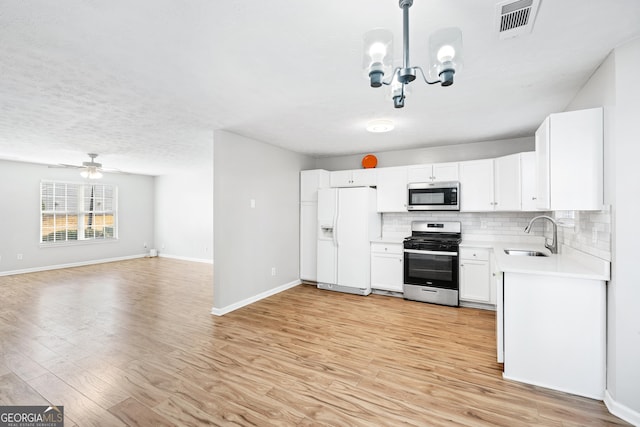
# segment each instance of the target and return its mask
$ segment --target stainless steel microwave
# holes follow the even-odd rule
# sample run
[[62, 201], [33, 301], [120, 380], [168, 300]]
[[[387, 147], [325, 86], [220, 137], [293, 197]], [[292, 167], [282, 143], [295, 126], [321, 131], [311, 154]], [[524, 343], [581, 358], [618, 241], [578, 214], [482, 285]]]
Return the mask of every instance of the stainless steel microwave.
[[408, 211], [414, 211], [425, 210], [460, 211], [460, 202], [459, 194], [460, 184], [458, 181], [450, 181], [448, 182], [416, 183], [408, 183]]

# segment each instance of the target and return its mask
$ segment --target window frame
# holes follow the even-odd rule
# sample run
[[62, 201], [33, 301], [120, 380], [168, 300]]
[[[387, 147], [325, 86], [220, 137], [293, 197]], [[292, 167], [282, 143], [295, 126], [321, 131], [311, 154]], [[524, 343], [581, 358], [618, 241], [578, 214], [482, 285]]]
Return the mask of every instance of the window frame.
[[[119, 241], [118, 206], [118, 186], [113, 184], [93, 182], [81, 182], [50, 180], [41, 180], [39, 188], [40, 194], [39, 226], [40, 230], [39, 237], [40, 247], [64, 246], [112, 242]], [[84, 234], [88, 228], [86, 224], [88, 215], [94, 220], [99, 217], [103, 217], [101, 235], [96, 235], [96, 228], [94, 228], [94, 237], [88, 237]], [[44, 230], [51, 228], [45, 227], [44, 215], [50, 215], [53, 219], [53, 231], [46, 236], [53, 235], [53, 240], [45, 240]], [[87, 196], [87, 190], [94, 190], [91, 194], [95, 194], [96, 187], [101, 187], [102, 194], [99, 205], [102, 204], [102, 209], [95, 209], [96, 197]], [[65, 223], [63, 229], [57, 227], [57, 216], [65, 215]], [[57, 196], [56, 189], [64, 185], [64, 196]], [[69, 218], [75, 216], [76, 228], [70, 228]], [[57, 201], [64, 201], [64, 209], [57, 209]], [[112, 230], [111, 235], [105, 236], [105, 230], [109, 225]], [[58, 233], [64, 229], [64, 239], [57, 239]], [[108, 225], [105, 219], [108, 215], [114, 219]], [[51, 186], [51, 195], [46, 194], [46, 186]], [[75, 239], [70, 238], [70, 231], [76, 231]], [[92, 220], [88, 227], [95, 226]], [[84, 207], [88, 205], [94, 209]], [[75, 195], [75, 200], [71, 199]]]

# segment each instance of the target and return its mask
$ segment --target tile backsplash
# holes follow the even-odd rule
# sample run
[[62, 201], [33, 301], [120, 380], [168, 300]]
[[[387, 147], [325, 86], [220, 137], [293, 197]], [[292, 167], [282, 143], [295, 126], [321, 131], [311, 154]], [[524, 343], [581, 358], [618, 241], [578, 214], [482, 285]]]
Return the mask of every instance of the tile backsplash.
[[[568, 227], [562, 226], [558, 228], [558, 235], [559, 241], [573, 248], [611, 262], [611, 210], [610, 206], [605, 206], [602, 211], [563, 211], [553, 212], [553, 217], [558, 221], [566, 223]], [[550, 233], [551, 229], [549, 226], [547, 232]]]
[[[410, 213], [384, 213], [382, 220], [382, 233], [386, 236], [409, 236], [411, 232], [411, 221], [461, 221], [463, 239], [471, 235], [478, 236], [513, 237], [519, 239], [529, 236], [523, 231], [530, 219], [537, 215], [549, 213], [539, 212], [534, 213], [528, 212], [414, 212]], [[537, 236], [542, 236], [544, 232], [544, 223], [536, 222], [532, 228], [530, 235]]]
[[530, 234], [525, 233], [524, 229], [532, 218], [539, 215], [549, 215], [561, 223], [558, 229], [558, 236], [559, 244], [563, 244], [605, 260], [611, 261], [611, 214], [609, 205], [601, 211], [569, 211], [547, 212], [431, 212], [385, 213], [382, 217], [382, 236], [395, 236], [402, 237], [411, 235], [411, 221], [461, 221], [463, 239], [472, 240], [485, 237], [489, 239], [522, 241], [537, 236], [545, 236], [550, 239], [552, 235], [552, 228], [549, 221], [535, 221]]

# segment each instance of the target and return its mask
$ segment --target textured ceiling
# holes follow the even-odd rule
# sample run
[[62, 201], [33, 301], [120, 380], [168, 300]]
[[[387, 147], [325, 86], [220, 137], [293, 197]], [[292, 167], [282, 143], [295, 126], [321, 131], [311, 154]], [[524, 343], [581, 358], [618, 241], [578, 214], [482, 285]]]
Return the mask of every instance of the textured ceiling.
[[[103, 165], [135, 173], [160, 174], [211, 160], [213, 130], [223, 129], [302, 153], [321, 156], [462, 143], [530, 135], [547, 114], [563, 110], [612, 48], [640, 35], [640, 0], [542, 0], [532, 35], [500, 41], [496, 29], [496, 1], [478, 0], [416, 0], [410, 10], [412, 64], [426, 67], [428, 34], [439, 27], [458, 26], [463, 30], [465, 65], [450, 88], [413, 83], [404, 109], [395, 110], [384, 89], [370, 89], [362, 71], [362, 34], [373, 27], [389, 27], [395, 34], [395, 56], [400, 60], [402, 15], [396, 0], [367, 0], [307, 2], [271, 1], [152, 0], [74, 1], [0, 1], [0, 158], [47, 163], [81, 163], [89, 152], [97, 152]], [[370, 134], [363, 130], [367, 121], [374, 118], [392, 118], [397, 129], [387, 134]]]

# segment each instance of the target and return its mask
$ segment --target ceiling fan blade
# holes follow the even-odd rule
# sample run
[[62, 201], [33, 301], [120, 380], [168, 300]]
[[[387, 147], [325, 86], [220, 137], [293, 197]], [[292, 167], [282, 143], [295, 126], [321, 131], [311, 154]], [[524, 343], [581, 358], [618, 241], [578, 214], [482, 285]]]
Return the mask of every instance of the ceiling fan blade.
[[48, 165], [49, 168], [71, 168], [78, 169], [83, 168], [83, 166], [66, 164], [58, 164], [54, 165]]

